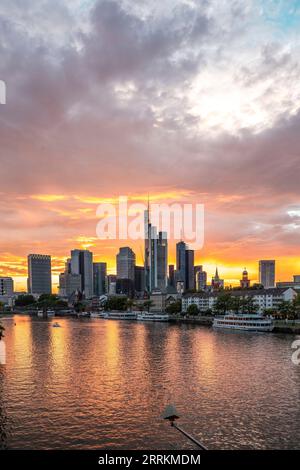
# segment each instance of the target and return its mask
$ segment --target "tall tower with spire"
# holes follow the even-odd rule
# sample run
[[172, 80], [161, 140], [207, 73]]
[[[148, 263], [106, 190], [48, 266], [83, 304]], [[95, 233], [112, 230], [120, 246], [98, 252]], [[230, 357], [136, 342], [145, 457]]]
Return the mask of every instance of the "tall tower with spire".
[[144, 213], [144, 223], [145, 245], [144, 265], [145, 275], [145, 287], [148, 294], [149, 294], [155, 289], [163, 290], [167, 288], [167, 278], [168, 256], [168, 251], [167, 232], [157, 232], [157, 228], [151, 224], [150, 210], [149, 195], [147, 209]]
[[214, 275], [212, 278], [211, 286], [213, 290], [217, 290], [225, 288], [224, 287], [224, 280], [222, 279], [220, 279], [218, 272], [218, 268], [216, 267], [215, 277]]
[[244, 268], [244, 270], [242, 274], [242, 279], [240, 281], [240, 286], [242, 289], [246, 289], [250, 287], [250, 282], [251, 282], [248, 277], [248, 273], [246, 268]]

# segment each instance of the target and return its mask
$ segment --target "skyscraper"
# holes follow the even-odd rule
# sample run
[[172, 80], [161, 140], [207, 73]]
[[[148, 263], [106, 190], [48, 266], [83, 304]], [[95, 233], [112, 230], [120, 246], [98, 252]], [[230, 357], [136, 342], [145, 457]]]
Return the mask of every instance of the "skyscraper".
[[275, 260], [260, 260], [259, 263], [259, 283], [263, 285], [265, 289], [272, 288], [275, 286]]
[[106, 283], [107, 267], [107, 263], [103, 262], [97, 262], [93, 263], [93, 281], [94, 295], [99, 297], [100, 296], [105, 294], [106, 292]]
[[176, 281], [179, 282], [177, 281], [183, 282], [185, 287], [186, 279], [186, 253], [185, 255], [186, 250], [186, 246], [185, 242], [181, 241], [176, 244]]
[[51, 273], [51, 256], [47, 255], [37, 254], [28, 254], [28, 293], [33, 294], [51, 294], [52, 290]]
[[191, 290], [195, 289], [195, 284], [194, 263], [194, 250], [186, 249], [185, 254], [185, 289], [187, 290]]
[[175, 287], [175, 268], [173, 264], [171, 265], [169, 265], [169, 276], [168, 274], [169, 280], [169, 284], [171, 287]]
[[135, 266], [135, 291], [140, 294], [144, 293], [145, 289], [145, 272], [144, 267], [140, 266]]
[[168, 253], [168, 249], [167, 232], [161, 232], [157, 233], [157, 228], [151, 225], [150, 220], [149, 206], [144, 215], [145, 246], [145, 284], [147, 292], [150, 293], [155, 289], [165, 290], [167, 286]]
[[76, 249], [71, 251], [71, 270], [72, 274], [81, 274], [81, 291], [83, 295], [84, 295], [86, 299], [92, 298], [93, 294], [93, 254], [88, 250], [80, 250]]
[[118, 254], [117, 255], [116, 259], [117, 269], [117, 279], [129, 279], [133, 282], [134, 281], [135, 267], [136, 258], [135, 254], [131, 248], [129, 247], [121, 247]]
[[205, 290], [207, 286], [207, 272], [202, 270], [198, 270], [196, 274], [196, 290], [198, 291]]

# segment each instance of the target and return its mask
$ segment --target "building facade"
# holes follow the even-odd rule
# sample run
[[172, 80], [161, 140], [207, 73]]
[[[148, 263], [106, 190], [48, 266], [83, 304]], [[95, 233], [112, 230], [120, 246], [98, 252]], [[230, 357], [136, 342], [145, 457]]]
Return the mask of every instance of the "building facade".
[[275, 260], [260, 260], [259, 263], [259, 282], [265, 289], [274, 288], [275, 284]]
[[94, 295], [99, 297], [106, 294], [106, 285], [107, 267], [107, 263], [103, 262], [94, 262], [93, 265], [93, 283]]
[[135, 269], [136, 257], [134, 251], [129, 247], [121, 247], [116, 257], [117, 273], [117, 279], [128, 279], [134, 282]]
[[[276, 309], [284, 301], [292, 301], [297, 296], [297, 292], [293, 289], [290, 288], [286, 289], [272, 288], [274, 289], [261, 289], [244, 291], [246, 290], [233, 290], [227, 291], [233, 296], [237, 296], [241, 298], [247, 298], [251, 297], [257, 308], [256, 313], [262, 314], [266, 309]], [[213, 310], [218, 297], [219, 293], [215, 292], [209, 293], [184, 294], [182, 298], [182, 311], [186, 312], [190, 304], [196, 304], [200, 312], [204, 313], [210, 310]]]
[[88, 250], [80, 250], [76, 249], [71, 251], [71, 273], [76, 274], [81, 276], [81, 286], [80, 290], [86, 299], [89, 299], [93, 297], [93, 254]]
[[13, 296], [14, 292], [14, 283], [13, 278], [9, 277], [0, 277], [0, 296], [5, 296], [9, 297]]
[[51, 256], [47, 255], [39, 254], [28, 254], [28, 293], [41, 295], [42, 294], [51, 294], [52, 290], [51, 271]]

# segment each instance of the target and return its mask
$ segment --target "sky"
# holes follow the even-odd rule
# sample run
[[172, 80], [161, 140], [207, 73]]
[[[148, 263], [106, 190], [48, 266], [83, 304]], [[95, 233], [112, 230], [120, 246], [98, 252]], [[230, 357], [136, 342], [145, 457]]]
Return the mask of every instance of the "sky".
[[[203, 264], [210, 278], [217, 266], [227, 284], [237, 284], [246, 266], [253, 281], [258, 281], [258, 259], [277, 259], [276, 280], [290, 280], [293, 274], [300, 274], [300, 83], [300, 1], [274, 0], [138, 0], [2, 0], [0, 6], [0, 79], [6, 82], [6, 105], [0, 105], [0, 274], [14, 276], [17, 291], [25, 288], [28, 253], [52, 254], [54, 286], [71, 249], [83, 247], [93, 250], [95, 261], [107, 261], [110, 273], [115, 271], [115, 254], [124, 241], [98, 240], [96, 234], [98, 204], [107, 200], [115, 200], [121, 195], [145, 202], [149, 193], [151, 200], [166, 202], [196, 202], [205, 204], [205, 246], [196, 253], [196, 263]], [[138, 263], [142, 264], [142, 244], [129, 241], [125, 244], [135, 249]], [[174, 262], [174, 246], [171, 242], [169, 262]]]

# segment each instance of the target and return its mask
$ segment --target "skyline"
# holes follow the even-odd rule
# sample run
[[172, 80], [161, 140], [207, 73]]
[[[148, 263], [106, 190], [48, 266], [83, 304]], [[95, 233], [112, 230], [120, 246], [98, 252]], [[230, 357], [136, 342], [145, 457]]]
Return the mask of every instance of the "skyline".
[[[108, 274], [116, 274], [116, 256], [120, 247], [128, 246], [134, 250], [136, 257], [136, 264], [142, 266], [144, 263], [144, 240], [135, 241], [129, 240], [103, 240], [97, 239], [96, 232], [94, 237], [89, 237], [81, 236], [74, 239], [65, 240], [60, 249], [61, 254], [63, 250], [63, 245], [70, 248], [58, 257], [55, 253], [40, 250], [40, 246], [47, 248], [48, 244], [44, 245], [33, 243], [34, 247], [38, 246], [38, 250], [30, 249], [23, 259], [23, 257], [13, 260], [13, 269], [9, 269], [11, 261], [0, 263], [0, 276], [8, 276], [13, 277], [16, 291], [26, 291], [27, 285], [27, 256], [31, 253], [47, 254], [51, 256], [52, 262], [52, 279], [53, 291], [57, 293], [59, 281], [58, 276], [64, 269], [65, 262], [70, 256], [71, 249], [87, 249], [93, 252], [95, 262], [106, 262]], [[292, 276], [300, 272], [300, 259], [291, 258], [290, 265], [287, 265], [287, 257], [279, 258], [263, 256], [265, 252], [260, 249], [256, 250], [262, 254], [261, 258], [257, 258], [253, 259], [251, 254], [244, 255], [242, 260], [232, 260], [230, 251], [224, 259], [210, 256], [206, 247], [213, 243], [206, 243], [206, 239], [202, 250], [195, 250], [195, 265], [202, 264], [207, 273], [209, 281], [214, 275], [217, 266], [225, 282], [225, 286], [238, 286], [240, 281], [242, 269], [247, 268], [252, 283], [259, 282], [259, 270], [258, 265], [259, 259], [276, 259], [276, 281], [288, 281], [292, 279]], [[168, 261], [168, 265], [174, 264], [176, 267], [176, 244], [178, 240], [168, 239], [169, 244]], [[86, 203], [95, 205], [99, 202], [116, 202], [111, 198], [102, 199], [87, 200]], [[53, 202], [53, 197], [45, 197], [37, 198], [46, 202]], [[96, 227], [97, 220], [96, 215], [90, 215], [90, 223], [94, 222]], [[143, 202], [144, 201], [135, 195], [131, 200]], [[154, 195], [154, 201], [159, 202]], [[22, 275], [15, 275], [15, 271]], [[58, 201], [58, 195], [54, 200]], [[172, 198], [172, 202], [177, 201]], [[212, 255], [216, 252], [212, 250]]]
[[[300, 271], [299, 133], [300, 95], [298, 84], [300, 65], [300, 2], [290, 1], [288, 9], [283, 1], [237, 0], [230, 2], [212, 0], [201, 5], [191, 0], [140, 2], [125, 0], [76, 0], [72, 3], [61, 0], [54, 9], [51, 0], [31, 0], [24, 11], [17, 0], [11, 0], [0, 5], [0, 79], [6, 82], [7, 103], [0, 106], [1, 177], [0, 200], [0, 275], [14, 276], [18, 290], [26, 284], [26, 255], [31, 252], [50, 253], [53, 257], [54, 287], [70, 249], [87, 247], [94, 251], [96, 261], [107, 261], [109, 273], [114, 270], [116, 252], [122, 244], [96, 240], [96, 206], [105, 200], [116, 200], [120, 193], [144, 202], [150, 192], [152, 200], [164, 202], [199, 202], [205, 204], [205, 246], [196, 256], [195, 263], [204, 265], [210, 278], [218, 266], [227, 284], [238, 284], [241, 270], [246, 266], [253, 281], [257, 280], [257, 260], [277, 259], [277, 280], [288, 280]], [[138, 264], [142, 264], [140, 245], [127, 243], [136, 252]], [[175, 261], [175, 243], [169, 243], [170, 265]], [[29, 20], [31, 14], [36, 20], [33, 26]]]

